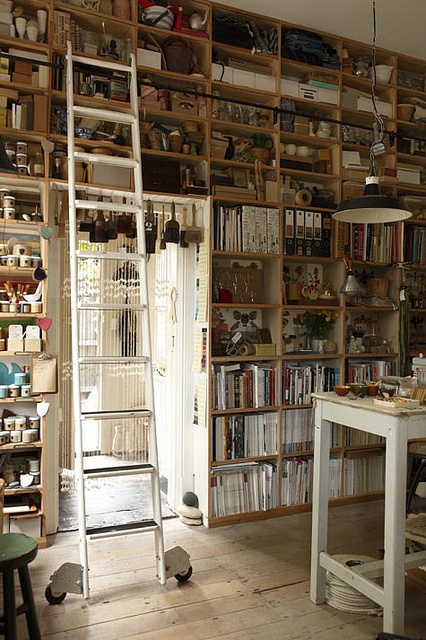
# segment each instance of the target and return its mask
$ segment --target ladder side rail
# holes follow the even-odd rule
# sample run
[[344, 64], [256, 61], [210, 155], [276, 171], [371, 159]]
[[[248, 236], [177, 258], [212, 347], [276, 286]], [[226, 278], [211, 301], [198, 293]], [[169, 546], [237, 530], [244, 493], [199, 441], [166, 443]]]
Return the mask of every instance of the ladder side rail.
[[[155, 415], [154, 404], [154, 390], [151, 334], [149, 313], [145, 312], [143, 316], [142, 326], [144, 342], [144, 352], [149, 356], [149, 364], [146, 379], [146, 392], [149, 399], [152, 414], [149, 420], [149, 460], [157, 470], [153, 475], [151, 484], [154, 520], [158, 523], [158, 528], [155, 532], [155, 539], [157, 574], [161, 584], [165, 584], [166, 580], [165, 555], [162, 522], [161, 500]], [[135, 123], [132, 127], [132, 138], [134, 157], [139, 159], [139, 165], [134, 171], [134, 190], [136, 194], [137, 203], [140, 207], [140, 212], [136, 217], [138, 252], [146, 256], [143, 191], [142, 164], [139, 123], [139, 109], [136, 60], [133, 52], [130, 56], [130, 62], [132, 70], [130, 84], [130, 99], [132, 112], [135, 118]], [[141, 278], [141, 302], [148, 303], [148, 290], [147, 269], [145, 264]], [[142, 286], [145, 292], [146, 300], [142, 296]]]
[[83, 444], [81, 414], [79, 350], [78, 282], [77, 233], [77, 220], [75, 202], [76, 198], [75, 181], [75, 153], [74, 134], [75, 130], [74, 111], [74, 88], [72, 44], [68, 40], [66, 57], [67, 61], [66, 70], [67, 120], [68, 166], [69, 212], [70, 275], [71, 285], [70, 289], [71, 309], [71, 332], [73, 383], [72, 387], [75, 454], [75, 468], [77, 483], [78, 507], [78, 522], [80, 561], [83, 569], [82, 582], [82, 589], [83, 597], [87, 599], [89, 595], [88, 562], [88, 556], [86, 536], [86, 512], [83, 464]]

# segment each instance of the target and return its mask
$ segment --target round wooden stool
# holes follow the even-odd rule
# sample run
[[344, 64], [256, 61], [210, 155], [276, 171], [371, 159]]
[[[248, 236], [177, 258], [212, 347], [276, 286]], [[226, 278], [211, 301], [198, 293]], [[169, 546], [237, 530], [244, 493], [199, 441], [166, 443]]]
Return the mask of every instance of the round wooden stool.
[[[0, 568], [3, 578], [3, 594], [4, 614], [0, 624], [0, 634], [4, 635], [5, 640], [17, 640], [17, 616], [25, 612], [30, 640], [41, 640], [28, 567], [29, 563], [33, 561], [37, 554], [38, 543], [34, 538], [18, 533], [0, 534]], [[18, 571], [22, 595], [23, 603], [16, 608], [15, 595], [14, 572], [16, 568]]]

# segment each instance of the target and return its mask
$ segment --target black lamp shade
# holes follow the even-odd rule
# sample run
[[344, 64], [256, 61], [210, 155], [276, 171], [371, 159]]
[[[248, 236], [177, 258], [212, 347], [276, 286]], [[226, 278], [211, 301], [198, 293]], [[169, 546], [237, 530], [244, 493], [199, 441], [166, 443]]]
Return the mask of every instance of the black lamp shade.
[[355, 223], [379, 223], [394, 222], [407, 219], [411, 217], [411, 213], [404, 199], [390, 196], [383, 196], [380, 191], [378, 180], [377, 176], [370, 176], [366, 178], [366, 185], [364, 191], [364, 195], [360, 197], [346, 199], [339, 204], [333, 216], [333, 218], [339, 221]]

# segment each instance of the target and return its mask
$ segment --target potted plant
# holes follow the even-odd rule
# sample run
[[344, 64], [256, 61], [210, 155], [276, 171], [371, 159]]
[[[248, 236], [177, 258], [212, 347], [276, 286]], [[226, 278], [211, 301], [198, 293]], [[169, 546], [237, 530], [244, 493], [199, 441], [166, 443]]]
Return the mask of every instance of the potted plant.
[[303, 315], [302, 322], [305, 329], [306, 343], [306, 348], [321, 353], [323, 350], [323, 343], [329, 336], [339, 314], [331, 310], [325, 310], [315, 311], [307, 310]]

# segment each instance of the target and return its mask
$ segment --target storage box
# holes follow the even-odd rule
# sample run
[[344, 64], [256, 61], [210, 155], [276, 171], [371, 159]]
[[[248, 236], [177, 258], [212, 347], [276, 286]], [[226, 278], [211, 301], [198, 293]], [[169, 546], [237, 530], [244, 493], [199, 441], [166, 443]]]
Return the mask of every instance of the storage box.
[[144, 158], [142, 162], [143, 188], [148, 191], [168, 193], [180, 193], [180, 171], [178, 163], [161, 159], [153, 158]]
[[275, 80], [275, 76], [255, 73], [255, 88], [261, 90], [271, 92], [275, 92], [275, 86], [276, 88]]
[[233, 75], [233, 79], [232, 83], [235, 85], [244, 86], [251, 88], [255, 88], [255, 74], [252, 72], [239, 69], [233, 69], [232, 71]]
[[187, 115], [197, 115], [197, 105], [196, 100], [193, 95], [187, 94], [183, 92], [178, 92], [174, 91], [170, 93], [170, 98], [171, 110], [175, 112], [185, 113]]
[[157, 69], [161, 69], [162, 63], [162, 57], [160, 52], [151, 50], [138, 48], [137, 51], [137, 66], [143, 66]]
[[318, 90], [318, 101], [330, 104], [337, 105], [338, 103], [338, 91], [333, 90], [319, 87], [317, 90]]
[[211, 154], [212, 158], [219, 159], [225, 159], [226, 150], [228, 147], [228, 142], [212, 138], [211, 141]]
[[93, 164], [92, 167], [91, 180], [92, 184], [99, 185], [104, 185], [110, 187], [115, 187], [125, 189], [131, 189], [131, 169], [126, 167], [102, 165], [103, 164]]
[[42, 340], [37, 338], [25, 338], [24, 341], [24, 351], [29, 352], [41, 352], [42, 350]]
[[300, 83], [298, 80], [285, 77], [281, 77], [281, 94], [288, 96], [299, 97], [299, 87]]
[[357, 109], [357, 105], [358, 97], [357, 95], [349, 92], [343, 91], [342, 94], [342, 106], [343, 108], [352, 109]]
[[420, 169], [414, 168], [403, 167], [397, 166], [397, 175], [398, 181], [405, 183], [415, 184], [420, 185], [420, 177], [421, 173]]
[[20, 352], [24, 351], [24, 342], [23, 338], [8, 338], [7, 343], [7, 351], [12, 352]]
[[298, 97], [301, 98], [310, 100], [314, 101], [318, 101], [318, 92], [317, 88], [304, 84], [299, 84], [299, 90]]
[[220, 81], [229, 83], [233, 83], [233, 70], [231, 67], [215, 63], [212, 63], [212, 80]]
[[[367, 111], [373, 113], [373, 103], [371, 98], [363, 97], [358, 97], [357, 102], [357, 109], [361, 111]], [[392, 117], [392, 104], [378, 100], [376, 100], [377, 109], [381, 116]]]

